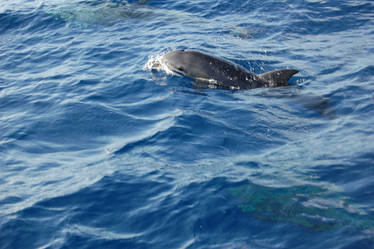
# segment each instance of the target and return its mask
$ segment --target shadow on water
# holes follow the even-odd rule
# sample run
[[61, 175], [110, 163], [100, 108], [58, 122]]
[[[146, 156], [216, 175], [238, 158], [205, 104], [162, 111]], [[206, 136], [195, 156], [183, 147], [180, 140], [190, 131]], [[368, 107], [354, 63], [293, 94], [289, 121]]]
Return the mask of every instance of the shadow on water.
[[117, 21], [125, 19], [133, 19], [146, 18], [152, 15], [151, 9], [143, 5], [147, 2], [145, 1], [139, 1], [132, 3], [125, 1], [80, 1], [76, 2], [71, 2], [54, 6], [48, 10], [46, 12], [55, 16], [67, 22], [76, 22], [82, 25], [87, 24], [92, 24], [109, 25]]
[[312, 110], [318, 113], [322, 116], [329, 119], [333, 119], [337, 117], [333, 103], [331, 102], [329, 98], [311, 93], [304, 92], [294, 86], [288, 86], [284, 87], [266, 89], [260, 93], [260, 96], [267, 98], [271, 98], [286, 99], [289, 103], [293, 104], [300, 105], [305, 108]]
[[261, 220], [275, 222], [284, 222], [298, 225], [311, 232], [329, 231], [334, 229], [343, 228], [347, 228], [350, 232], [358, 231], [362, 232], [374, 239], [374, 221], [371, 216], [351, 205], [345, 200], [337, 194], [331, 193], [325, 189], [317, 186], [309, 185], [305, 185], [286, 187], [270, 187], [258, 185], [250, 182], [234, 187], [224, 189], [239, 202], [238, 206], [243, 213], [248, 213]]
[[[292, 85], [274, 88], [270, 88], [256, 89], [255, 96], [266, 98], [284, 99], [288, 104], [295, 104], [307, 109], [317, 112], [320, 115], [329, 119], [333, 119], [337, 117], [335, 110], [334, 105], [329, 98], [311, 93], [305, 92]], [[201, 81], [197, 81], [191, 78], [185, 76], [181, 77], [175, 77], [153, 70], [151, 73], [151, 80], [155, 82], [156, 84], [164, 86], [169, 84], [169, 82], [173, 82], [173, 86], [176, 83], [187, 88], [193, 88], [193, 90], [182, 90], [180, 91], [191, 94], [202, 95], [208, 96], [207, 91], [210, 89], [216, 89], [230, 91], [251, 91], [251, 89], [247, 90], [234, 90], [220, 89], [216, 85]], [[187, 81], [190, 84], [186, 84]]]
[[63, 21], [75, 23], [84, 28], [90, 24], [107, 26], [112, 25], [126, 19], [144, 19], [151, 18], [154, 20], [161, 16], [165, 19], [165, 22], [179, 20], [180, 22], [189, 21], [187, 22], [201, 23], [205, 19], [188, 13], [183, 11], [155, 8], [147, 4], [148, 0], [128, 1], [96, 1], [81, 1], [52, 4], [45, 6], [46, 12], [55, 16]]

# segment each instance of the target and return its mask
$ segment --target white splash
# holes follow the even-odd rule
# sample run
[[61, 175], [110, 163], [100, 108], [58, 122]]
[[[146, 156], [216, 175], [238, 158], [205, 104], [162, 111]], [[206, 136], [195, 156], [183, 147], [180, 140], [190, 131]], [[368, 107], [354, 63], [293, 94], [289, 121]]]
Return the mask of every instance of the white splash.
[[165, 54], [166, 53], [159, 55], [151, 55], [146, 63], [143, 68], [145, 70], [151, 70], [164, 71], [166, 74], [175, 75], [175, 74], [168, 66], [165, 62], [163, 58], [163, 57]]

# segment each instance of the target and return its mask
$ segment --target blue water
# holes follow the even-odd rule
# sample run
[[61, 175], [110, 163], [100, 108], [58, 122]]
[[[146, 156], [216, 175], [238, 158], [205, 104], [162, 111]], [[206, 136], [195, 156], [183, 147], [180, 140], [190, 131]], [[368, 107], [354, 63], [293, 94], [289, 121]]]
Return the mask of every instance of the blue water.
[[[186, 1], [54, 0], [18, 0], [0, 2], [0, 248], [308, 248], [374, 248], [374, 1], [368, 0], [324, 1], [320, 0]], [[287, 87], [238, 91], [218, 89], [196, 89], [192, 79], [170, 75], [147, 68], [149, 61], [173, 49], [197, 49], [237, 63], [255, 73], [288, 67], [300, 70]]]

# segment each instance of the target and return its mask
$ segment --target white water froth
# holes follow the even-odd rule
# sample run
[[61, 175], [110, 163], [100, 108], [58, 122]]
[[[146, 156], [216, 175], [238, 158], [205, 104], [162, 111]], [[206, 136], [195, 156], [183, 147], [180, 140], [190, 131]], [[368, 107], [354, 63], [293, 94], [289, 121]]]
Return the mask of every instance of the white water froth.
[[146, 63], [143, 68], [145, 70], [152, 70], [163, 71], [167, 74], [172, 75], [176, 75], [176, 73], [171, 70], [166, 63], [163, 58], [166, 53], [159, 55], [151, 55]]

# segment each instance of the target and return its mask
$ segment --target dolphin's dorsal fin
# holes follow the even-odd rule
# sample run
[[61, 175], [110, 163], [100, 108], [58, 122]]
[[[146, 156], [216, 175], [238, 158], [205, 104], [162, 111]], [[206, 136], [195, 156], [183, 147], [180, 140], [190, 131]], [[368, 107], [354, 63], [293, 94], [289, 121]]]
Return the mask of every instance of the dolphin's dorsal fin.
[[261, 74], [258, 75], [260, 78], [269, 84], [269, 87], [283, 86], [288, 85], [288, 82], [291, 77], [295, 74], [299, 72], [298, 70], [294, 69], [279, 69], [281, 70], [276, 70]]

